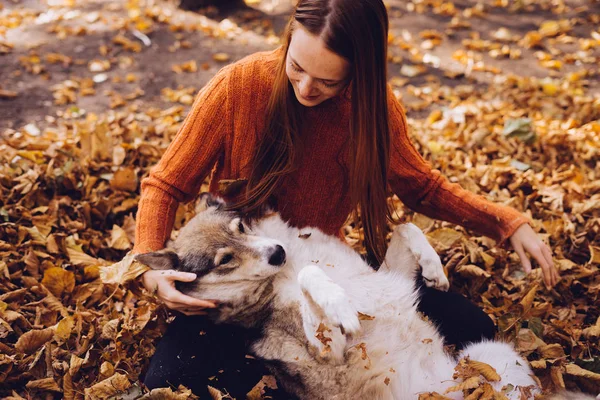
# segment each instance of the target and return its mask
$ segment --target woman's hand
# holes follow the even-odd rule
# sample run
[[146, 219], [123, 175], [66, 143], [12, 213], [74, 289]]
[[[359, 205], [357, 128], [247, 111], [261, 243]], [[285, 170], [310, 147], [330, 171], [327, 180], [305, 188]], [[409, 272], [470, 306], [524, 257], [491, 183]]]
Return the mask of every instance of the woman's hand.
[[175, 281], [190, 282], [196, 279], [196, 274], [172, 270], [149, 270], [142, 275], [142, 283], [149, 292], [155, 293], [159, 300], [163, 302], [169, 309], [175, 310], [181, 312], [186, 315], [202, 315], [206, 314], [205, 308], [216, 308], [217, 306], [214, 301], [204, 300], [197, 299], [193, 297], [185, 295], [175, 288]]
[[527, 252], [535, 259], [542, 269], [544, 283], [549, 287], [556, 285], [560, 279], [557, 268], [553, 265], [552, 252], [548, 246], [543, 242], [528, 224], [523, 224], [518, 228], [510, 238], [510, 243], [520, 258], [523, 268], [526, 273], [530, 273], [532, 269], [530, 260], [526, 253]]

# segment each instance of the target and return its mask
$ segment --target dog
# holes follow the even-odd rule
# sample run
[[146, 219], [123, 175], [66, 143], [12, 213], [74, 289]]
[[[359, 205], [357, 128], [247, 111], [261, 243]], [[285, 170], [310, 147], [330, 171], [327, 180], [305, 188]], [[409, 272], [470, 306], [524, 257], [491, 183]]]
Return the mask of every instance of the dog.
[[432, 323], [423, 318], [417, 310], [418, 296], [416, 277], [420, 267], [424, 282], [431, 287], [446, 291], [449, 285], [439, 257], [418, 228], [411, 224], [398, 225], [393, 232], [384, 262], [377, 271], [370, 267], [359, 254], [338, 238], [326, 235], [317, 228], [296, 228], [288, 226], [276, 212], [256, 221], [245, 221], [235, 212], [227, 210], [224, 201], [210, 194], [201, 194], [195, 216], [180, 231], [176, 239], [169, 242], [164, 250], [138, 255], [136, 259], [154, 269], [173, 269], [198, 274], [194, 282], [178, 282], [178, 289], [184, 293], [202, 299], [218, 299], [220, 306], [208, 314], [217, 323], [231, 323], [262, 330], [262, 336], [251, 345], [251, 352], [271, 365], [277, 380], [287, 391], [302, 399], [417, 399], [420, 395], [435, 392], [452, 399], [463, 399], [463, 391], [455, 388], [462, 382], [452, 377], [460, 359], [487, 364], [493, 368], [498, 377], [489, 382], [494, 391], [511, 399], [531, 398], [541, 392], [527, 363], [509, 344], [497, 341], [484, 341], [467, 345], [456, 358], [445, 351], [442, 338]]

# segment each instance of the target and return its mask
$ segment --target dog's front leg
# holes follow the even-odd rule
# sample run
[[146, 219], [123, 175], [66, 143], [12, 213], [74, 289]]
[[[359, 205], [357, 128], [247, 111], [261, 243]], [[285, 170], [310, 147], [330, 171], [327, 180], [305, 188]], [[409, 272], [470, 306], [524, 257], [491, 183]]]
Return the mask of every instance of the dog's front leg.
[[346, 294], [343, 288], [335, 283], [316, 265], [309, 265], [301, 270], [298, 276], [298, 281], [302, 290], [301, 309], [304, 330], [309, 343], [319, 350], [320, 356], [326, 359], [339, 362], [343, 361], [347, 341], [346, 335], [355, 334], [361, 329], [357, 311]]
[[440, 258], [431, 245], [422, 231], [418, 227], [411, 223], [399, 225], [394, 229], [382, 268], [387, 268], [391, 270], [395, 269], [408, 273], [413, 279], [417, 271], [416, 268], [420, 265], [422, 269], [422, 275], [426, 285], [440, 290], [447, 291], [449, 287], [449, 283], [444, 271]]

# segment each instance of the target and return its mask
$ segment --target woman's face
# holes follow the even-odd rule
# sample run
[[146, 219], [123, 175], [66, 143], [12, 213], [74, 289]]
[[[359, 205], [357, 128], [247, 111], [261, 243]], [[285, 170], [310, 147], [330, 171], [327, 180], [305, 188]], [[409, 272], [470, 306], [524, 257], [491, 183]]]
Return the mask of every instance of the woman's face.
[[347, 60], [328, 49], [321, 38], [313, 35], [304, 29], [300, 24], [296, 24], [291, 39], [286, 60], [286, 72], [299, 102], [303, 105], [309, 107], [316, 106], [324, 101], [336, 96], [345, 88], [348, 82], [350, 73], [350, 64]]

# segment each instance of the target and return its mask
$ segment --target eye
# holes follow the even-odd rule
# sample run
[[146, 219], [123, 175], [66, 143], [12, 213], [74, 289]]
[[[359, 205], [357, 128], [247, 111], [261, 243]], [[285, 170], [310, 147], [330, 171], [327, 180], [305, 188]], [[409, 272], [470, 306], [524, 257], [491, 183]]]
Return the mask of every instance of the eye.
[[304, 71], [293, 63], [290, 63], [290, 64], [292, 68], [293, 69], [297, 72], [302, 72]]
[[330, 84], [323, 82], [321, 82], [324, 86], [329, 88], [333, 88], [339, 85], [341, 83], [339, 82]]
[[239, 232], [241, 233], [245, 233], [245, 228], [242, 222], [240, 221], [238, 225]]
[[233, 257], [231, 254], [225, 254], [221, 259], [219, 263], [219, 266], [224, 265], [232, 261]]

